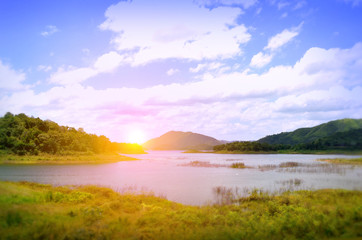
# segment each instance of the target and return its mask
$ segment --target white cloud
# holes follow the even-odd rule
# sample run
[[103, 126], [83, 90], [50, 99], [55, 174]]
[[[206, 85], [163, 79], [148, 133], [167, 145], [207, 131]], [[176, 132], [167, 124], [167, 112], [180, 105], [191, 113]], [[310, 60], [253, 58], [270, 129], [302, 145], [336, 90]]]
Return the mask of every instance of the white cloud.
[[246, 9], [256, 4], [257, 2], [257, 0], [196, 0], [195, 2], [203, 6], [225, 6], [231, 6], [235, 5], [242, 6]]
[[23, 88], [27, 87], [21, 83], [25, 80], [26, 76], [24, 73], [13, 70], [11, 66], [4, 64], [0, 59], [0, 89], [13, 90], [25, 89]]
[[279, 98], [275, 103], [275, 110], [284, 112], [293, 113], [300, 112], [304, 113], [309, 112], [325, 112], [339, 110], [351, 109], [355, 109], [362, 108], [362, 103], [361, 99], [362, 91], [362, 87], [358, 86], [353, 88], [350, 90], [344, 87], [336, 85], [336, 86], [321, 90], [315, 90], [297, 95], [290, 95], [283, 97]]
[[264, 49], [265, 50], [269, 50], [274, 51], [279, 48], [286, 44], [296, 37], [299, 33], [303, 24], [302, 22], [298, 27], [295, 27], [290, 29], [286, 29], [279, 33], [269, 39], [268, 44]]
[[176, 69], [172, 68], [170, 69], [165, 73], [169, 76], [171, 76], [179, 72], [179, 69]]
[[[223, 59], [242, 54], [240, 45], [249, 41], [251, 37], [247, 29], [244, 25], [235, 26], [235, 20], [241, 12], [240, 8], [219, 7], [211, 10], [198, 6], [191, 1], [164, 2], [139, 0], [137, 1], [123, 1], [108, 8], [105, 15], [107, 20], [99, 26], [104, 30], [109, 30], [117, 33], [116, 37], [112, 40], [118, 50], [130, 54], [128, 59], [132, 66], [146, 64], [152, 61], [173, 58], [194, 60], [215, 59]], [[138, 18], [139, 14], [142, 14], [143, 18]], [[162, 5], [168, 4], [167, 8]]]
[[210, 63], [205, 63], [199, 64], [195, 67], [194, 68], [190, 68], [189, 71], [193, 73], [197, 73], [201, 71], [211, 70], [215, 70], [220, 68], [224, 66], [225, 65], [219, 62], [212, 62]]
[[56, 26], [52, 25], [48, 25], [47, 27], [46, 25], [46, 30], [40, 33], [42, 36], [47, 37], [54, 34], [55, 33], [59, 31], [59, 30]]
[[70, 66], [66, 68], [60, 67], [62, 68], [58, 68], [57, 72], [53, 73], [50, 77], [49, 82], [64, 85], [70, 85], [79, 83], [97, 75], [97, 71], [92, 68], [76, 68], [72, 66]]
[[37, 68], [38, 71], [42, 71], [47, 72], [51, 70], [52, 70], [52, 66], [39, 65]]
[[[117, 33], [113, 40], [119, 52], [113, 51], [100, 56], [93, 65], [84, 67], [63, 66], [50, 76], [49, 81], [56, 84], [67, 85], [81, 83], [102, 73], [111, 72], [118, 67], [124, 64], [135, 66], [149, 63], [155, 60], [174, 58], [193, 60], [220, 60], [230, 58], [242, 54], [241, 44], [248, 42], [251, 37], [244, 25], [235, 26], [234, 21], [241, 12], [239, 8], [218, 7], [212, 10], [199, 7], [191, 1], [173, 2], [166, 8], [158, 6], [155, 2], [151, 3], [147, 1], [139, 0], [134, 2], [123, 1], [111, 6], [106, 12], [107, 20], [99, 27], [104, 30], [110, 30]], [[247, 7], [254, 1], [240, 1]], [[144, 18], [138, 18], [139, 12], [144, 14]], [[176, 16], [173, 12], [180, 12]]]
[[88, 79], [100, 74], [114, 71], [118, 67], [125, 62], [125, 58], [119, 54], [113, 51], [105, 54], [99, 57], [92, 66], [88, 67], [78, 68], [72, 66], [68, 66], [67, 68], [62, 67], [57, 70], [57, 72], [53, 73], [50, 77], [49, 82], [64, 85], [70, 85], [79, 83], [83, 82]]
[[[224, 139], [256, 139], [267, 134], [271, 134], [310, 124], [317, 124], [329, 120], [346, 117], [362, 118], [362, 101], [360, 97], [362, 93], [362, 42], [349, 49], [330, 49], [312, 48], [307, 51], [301, 59], [292, 66], [278, 66], [271, 68], [263, 74], [251, 74], [247, 71], [223, 73], [217, 72], [204, 74], [199, 81], [180, 84], [159, 85], [142, 89], [130, 88], [121, 88], [98, 90], [77, 84], [57, 87], [42, 93], [36, 93], [29, 90], [15, 93], [0, 100], [3, 104], [2, 109], [19, 112], [25, 109], [29, 109], [60, 123], [75, 126], [82, 126], [88, 131], [105, 134], [115, 140], [121, 140], [122, 132], [127, 132], [127, 126], [133, 124], [144, 128], [148, 136], [157, 136], [168, 130], [175, 129], [218, 134], [213, 137]], [[290, 122], [294, 123], [293, 127]]]
[[99, 72], [110, 72], [112, 71], [122, 64], [125, 60], [125, 58], [119, 54], [113, 51], [110, 52], [99, 57], [94, 64], [94, 68]]
[[261, 52], [259, 52], [259, 53], [253, 56], [250, 63], [250, 66], [259, 68], [262, 67], [263, 67], [269, 63], [270, 63], [273, 57], [271, 54], [265, 54]]
[[296, 27], [294, 27], [290, 29], [285, 29], [281, 32], [272, 37], [268, 39], [268, 45], [264, 47], [264, 51], [265, 51], [269, 52], [267, 53], [260, 52], [253, 56], [250, 63], [250, 66], [258, 68], [263, 67], [269, 63], [270, 63], [273, 58], [275, 55], [277, 50], [292, 40], [297, 36], [298, 36], [300, 31], [303, 24], [303, 22]]

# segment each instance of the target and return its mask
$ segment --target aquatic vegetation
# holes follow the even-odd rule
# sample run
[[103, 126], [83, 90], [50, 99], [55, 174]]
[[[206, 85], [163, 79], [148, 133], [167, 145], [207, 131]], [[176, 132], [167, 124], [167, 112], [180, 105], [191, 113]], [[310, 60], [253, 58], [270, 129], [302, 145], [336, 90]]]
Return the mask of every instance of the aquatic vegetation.
[[198, 167], [216, 167], [214, 168], [225, 167], [236, 168], [241, 169], [246, 168], [250, 168], [252, 167], [245, 166], [245, 164], [241, 162], [233, 163], [231, 165], [223, 164], [219, 164], [202, 161], [194, 161], [184, 164], [179, 165], [181, 166], [185, 166]]
[[291, 167], [297, 167], [303, 165], [297, 162], [284, 162], [280, 164], [279, 165], [280, 168]]
[[239, 161], [244, 159], [240, 159], [238, 158], [236, 159], [225, 159], [225, 161]]
[[249, 167], [245, 166], [245, 164], [241, 162], [236, 162], [238, 163], [232, 163], [230, 167], [233, 168], [247, 168]]
[[213, 192], [215, 200], [215, 204], [218, 205], [230, 205], [235, 203], [237, 199], [247, 195], [249, 191], [247, 188], [241, 189], [237, 187], [230, 188], [222, 186], [218, 186], [213, 188]]
[[361, 226], [362, 222], [362, 191], [334, 190], [329, 190], [286, 192], [279, 194], [275, 194], [256, 189], [229, 189], [221, 186], [215, 189], [215, 193], [227, 196], [228, 200], [218, 204], [200, 207], [188, 206], [172, 202], [149, 195], [119, 194], [109, 189], [95, 186], [65, 187], [53, 187], [45, 185], [24, 182], [20, 183], [0, 182], [0, 227], [1, 239], [154, 239], [318, 239], [341, 238], [357, 238], [362, 236]]
[[353, 170], [355, 166], [351, 165], [336, 165], [327, 163], [323, 164], [307, 164], [295, 162], [284, 162], [277, 165], [273, 164], [259, 165], [258, 168], [261, 171], [266, 171], [275, 170], [279, 172], [300, 173], [323, 173], [334, 174], [345, 175], [348, 170]]
[[279, 183], [283, 185], [292, 186], [299, 186], [301, 185], [303, 181], [302, 179], [294, 178], [295, 179], [291, 179], [282, 181], [277, 181], [277, 183]]
[[258, 168], [261, 172], [262, 171], [274, 170], [278, 168], [278, 166], [274, 164], [266, 164], [264, 165], [259, 165]]
[[279, 172], [300, 173], [313, 173], [317, 174], [321, 173], [334, 174], [345, 175], [348, 170], [353, 170], [354, 166], [339, 165], [329, 164], [302, 164], [304, 165], [300, 165], [300, 167], [292, 167], [280, 168], [276, 170]]
[[187, 163], [179, 165], [182, 166], [201, 167], [217, 167], [215, 168], [222, 167], [226, 167], [229, 165], [223, 164], [218, 164], [202, 161], [194, 161]]

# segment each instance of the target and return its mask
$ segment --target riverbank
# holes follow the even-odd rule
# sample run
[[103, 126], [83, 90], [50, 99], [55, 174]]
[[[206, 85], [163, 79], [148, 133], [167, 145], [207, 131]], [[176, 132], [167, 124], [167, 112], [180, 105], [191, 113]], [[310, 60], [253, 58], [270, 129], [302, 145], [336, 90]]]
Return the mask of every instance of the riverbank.
[[357, 165], [362, 165], [362, 158], [353, 158], [349, 159], [341, 158], [337, 158], [333, 159], [318, 159], [318, 161], [322, 161], [336, 164], [340, 164]]
[[362, 191], [329, 190], [287, 192], [277, 197], [256, 191], [252, 192], [250, 196], [240, 199], [238, 205], [219, 205], [199, 207], [188, 206], [165, 200], [148, 194], [138, 195], [127, 193], [119, 194], [109, 189], [93, 186], [71, 187], [54, 187], [32, 183], [26, 183], [0, 182], [0, 231], [3, 239], [159, 239], [316, 239], [339, 238], [355, 238], [361, 236], [362, 211], [361, 207], [362, 197]]
[[[362, 151], [360, 150], [346, 151], [348, 150], [297, 150], [299, 151], [293, 150], [288, 150], [268, 151], [231, 151], [224, 150], [220, 151], [214, 151], [209, 153], [222, 154], [305, 154], [326, 155], [333, 154], [338, 155], [362, 155]], [[193, 152], [188, 152], [191, 153]]]
[[80, 153], [76, 154], [61, 155], [55, 154], [54, 155], [50, 154], [28, 155], [21, 156], [13, 154], [8, 154], [2, 153], [0, 156], [0, 164], [93, 164], [110, 163], [122, 161], [133, 161], [139, 159], [121, 155], [116, 153], [102, 154], [84, 154]]

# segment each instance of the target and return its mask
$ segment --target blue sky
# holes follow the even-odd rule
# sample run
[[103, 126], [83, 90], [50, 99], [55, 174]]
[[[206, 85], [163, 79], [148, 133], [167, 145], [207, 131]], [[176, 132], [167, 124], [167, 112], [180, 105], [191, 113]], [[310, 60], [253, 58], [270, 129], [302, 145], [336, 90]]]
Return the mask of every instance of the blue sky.
[[315, 125], [331, 120], [343, 118], [362, 118], [362, 0], [303, 1], [211, 0], [167, 1], [162, 0], [150, 1], [143, 0], [125, 1], [38, 1], [2, 0], [0, 7], [0, 115], [10, 111], [14, 113], [24, 113], [45, 119], [50, 119], [60, 124], [83, 128], [88, 132], [105, 135], [115, 141], [128, 141], [131, 132], [143, 132], [146, 138], [152, 138], [171, 130], [192, 131], [227, 140], [255, 140], [266, 135]]

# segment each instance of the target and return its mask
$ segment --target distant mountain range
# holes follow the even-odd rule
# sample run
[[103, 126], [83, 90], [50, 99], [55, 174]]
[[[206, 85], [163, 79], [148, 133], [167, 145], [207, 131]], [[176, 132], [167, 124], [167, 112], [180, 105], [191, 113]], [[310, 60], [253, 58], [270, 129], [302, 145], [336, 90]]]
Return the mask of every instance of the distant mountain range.
[[220, 141], [214, 138], [200, 134], [191, 132], [174, 131], [170, 131], [159, 137], [152, 139], [148, 141], [142, 145], [145, 149], [150, 150], [188, 150], [192, 149], [199, 150], [209, 150], [213, 149], [213, 146], [225, 143], [225, 141]]
[[361, 137], [359, 135], [362, 131], [352, 131], [354, 130], [362, 128], [362, 119], [342, 119], [338, 120], [332, 121], [309, 128], [300, 128], [292, 132], [285, 132], [264, 137], [257, 141], [261, 143], [276, 144], [287, 144], [294, 145], [308, 143], [321, 139], [327, 140], [332, 140], [336, 138], [340, 139], [349, 137], [354, 136], [353, 138], [357, 140]]
[[[255, 142], [261, 143], [290, 145], [295, 146], [301, 144], [309, 144], [308, 147], [316, 148], [323, 145], [324, 148], [339, 148], [343, 147], [348, 148], [359, 148], [362, 143], [362, 119], [342, 119], [338, 120], [332, 121], [309, 128], [300, 128], [292, 132], [285, 132], [264, 137]], [[208, 136], [192, 132], [170, 131], [161, 136], [148, 141], [141, 146], [148, 150], [189, 150], [193, 149], [198, 150], [211, 150], [214, 146], [229, 143], [226, 141], [221, 141]]]

